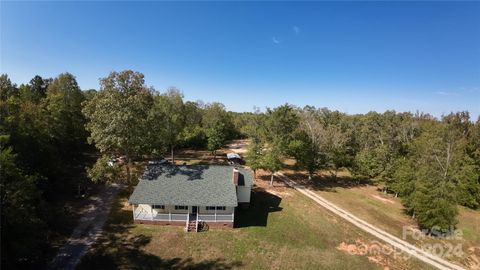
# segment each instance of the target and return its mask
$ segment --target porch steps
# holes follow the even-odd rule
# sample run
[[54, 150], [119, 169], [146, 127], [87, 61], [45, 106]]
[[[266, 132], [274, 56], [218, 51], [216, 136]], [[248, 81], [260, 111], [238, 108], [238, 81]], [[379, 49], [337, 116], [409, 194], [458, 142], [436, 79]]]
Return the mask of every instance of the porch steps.
[[187, 232], [196, 232], [197, 230], [197, 218], [196, 214], [191, 214], [189, 218], [188, 224], [186, 225], [187, 229]]

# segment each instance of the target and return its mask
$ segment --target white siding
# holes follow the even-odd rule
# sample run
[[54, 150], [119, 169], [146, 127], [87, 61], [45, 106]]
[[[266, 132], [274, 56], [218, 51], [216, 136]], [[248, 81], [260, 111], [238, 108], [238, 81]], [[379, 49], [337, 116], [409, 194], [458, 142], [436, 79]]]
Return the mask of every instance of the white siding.
[[[180, 210], [182, 209], [175, 210], [175, 206], [173, 205], [165, 205], [165, 209], [155, 209], [150, 206], [152, 205], [146, 204], [139, 204], [138, 207], [138, 212], [141, 209], [148, 214], [153, 213], [153, 215], [164, 213], [169, 214], [167, 213], [178, 214], [184, 214], [191, 213], [192, 211], [192, 206], [188, 206], [188, 210]], [[234, 212], [234, 207], [226, 207], [225, 210], [216, 210], [216, 214], [230, 214]], [[215, 210], [206, 210], [206, 206], [199, 206], [198, 208], [198, 212], [204, 214], [214, 214]], [[137, 206], [136, 208], [135, 206], [136, 210], [137, 212]]]
[[150, 213], [151, 213], [152, 210], [154, 215], [155, 215], [159, 213], [167, 213], [184, 214], [191, 212], [191, 205], [190, 207], [189, 205], [187, 210], [182, 210], [180, 209], [176, 210], [174, 205], [165, 205], [165, 209], [152, 209], [151, 205], [147, 204], [140, 204], [139, 203], [138, 208], [142, 208], [145, 212]]
[[[216, 210], [216, 213], [219, 214], [230, 214], [234, 212], [234, 207], [226, 207], [225, 210]], [[200, 206], [199, 209], [199, 213], [204, 214], [214, 214], [215, 212], [215, 210], [206, 210], [206, 206]]]
[[238, 202], [241, 203], [248, 203], [250, 202], [251, 190], [251, 186], [237, 186], [237, 194]]
[[172, 214], [173, 213], [180, 213], [185, 214], [190, 212], [191, 208], [191, 206], [187, 206], [187, 209], [186, 210], [180, 209], [175, 209], [175, 205], [168, 205], [170, 206], [166, 206], [167, 211], [167, 213], [169, 208]]

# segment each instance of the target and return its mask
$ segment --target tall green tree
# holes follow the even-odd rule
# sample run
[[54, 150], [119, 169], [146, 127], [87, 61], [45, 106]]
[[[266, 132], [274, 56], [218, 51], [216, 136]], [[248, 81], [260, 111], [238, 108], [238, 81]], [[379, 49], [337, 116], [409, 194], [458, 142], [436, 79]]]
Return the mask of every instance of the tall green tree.
[[153, 103], [152, 90], [146, 87], [143, 74], [129, 70], [119, 72], [113, 72], [108, 76], [100, 80], [101, 85], [100, 90], [89, 100], [85, 102], [83, 112], [88, 120], [86, 127], [90, 132], [89, 142], [94, 143], [97, 148], [104, 154], [109, 154], [124, 155], [127, 161], [126, 168], [127, 180], [130, 184], [131, 176], [130, 170], [132, 159], [148, 152], [150, 145], [151, 139], [148, 134], [151, 134], [148, 116]]
[[70, 156], [72, 151], [78, 152], [82, 146], [86, 143], [87, 134], [84, 127], [86, 121], [82, 113], [82, 103], [85, 99], [82, 92], [79, 87], [75, 77], [69, 73], [63, 73], [54, 79], [48, 87], [45, 100], [45, 108], [48, 113], [50, 130], [57, 142], [63, 146]]
[[32, 100], [37, 103], [46, 96], [48, 87], [52, 83], [52, 79], [43, 79], [41, 76], [37, 75], [35, 77], [30, 80], [29, 85], [30, 90], [32, 94]]
[[350, 136], [351, 136], [347, 130], [343, 129], [338, 125], [330, 125], [325, 128], [325, 148], [327, 164], [335, 180], [336, 180], [338, 173], [339, 169], [343, 167], [348, 167], [351, 163], [353, 158], [352, 151], [350, 144]]
[[254, 179], [256, 179], [256, 174], [257, 170], [262, 168], [263, 156], [263, 142], [257, 139], [251, 139], [251, 140], [248, 146], [247, 151], [245, 155], [245, 159], [248, 166], [253, 170], [254, 174]]
[[226, 139], [225, 128], [223, 123], [222, 122], [218, 122], [217, 124], [211, 127], [206, 130], [207, 140], [207, 146], [208, 150], [212, 152], [214, 160], [216, 157], [216, 151], [223, 146]]
[[227, 139], [231, 139], [231, 133], [234, 128], [231, 117], [226, 111], [224, 105], [220, 103], [212, 103], [206, 105], [203, 110], [202, 124], [205, 130], [205, 133], [207, 137], [207, 147], [214, 155], [214, 159], [216, 154], [216, 150], [222, 147]]
[[262, 169], [269, 171], [271, 174], [271, 185], [273, 185], [273, 180], [274, 174], [282, 167], [282, 158], [288, 154], [290, 144], [294, 137], [294, 131], [297, 129], [299, 120], [296, 112], [292, 106], [287, 104], [271, 109], [267, 109], [265, 117], [265, 146], [264, 155], [262, 163]]
[[444, 136], [447, 143], [447, 157], [452, 158], [451, 165], [445, 164], [450, 168], [445, 168], [445, 174], [453, 179], [455, 186], [457, 200], [459, 204], [472, 208], [478, 208], [480, 205], [480, 166], [475, 160], [475, 153], [479, 148], [473, 142], [476, 135], [475, 125], [471, 120], [468, 112], [458, 112], [447, 115], [442, 118], [442, 122], [446, 134]]
[[202, 110], [201, 105], [197, 102], [188, 101], [184, 103], [185, 119], [185, 126], [180, 137], [184, 147], [188, 147], [201, 148], [206, 146], [207, 142], [205, 131], [202, 126]]
[[185, 107], [183, 101], [183, 95], [177, 88], [170, 88], [165, 94], [159, 95], [154, 98], [154, 102], [151, 113], [154, 117], [150, 120], [154, 121], [154, 125], [159, 127], [160, 132], [154, 133], [159, 144], [164, 144], [170, 151], [172, 163], [174, 163], [174, 150], [181, 142], [183, 129], [185, 128]]
[[297, 128], [299, 123], [299, 119], [297, 114], [294, 108], [288, 104], [283, 105], [272, 109], [268, 109], [265, 118], [265, 128], [266, 130], [265, 135], [267, 144], [271, 145], [275, 145], [275, 147], [282, 155], [287, 153], [289, 144], [294, 138], [294, 133]]
[[273, 148], [266, 149], [263, 153], [263, 156], [261, 164], [261, 168], [269, 172], [270, 172], [270, 186], [273, 186], [274, 175], [277, 171], [281, 169], [283, 164], [280, 158], [281, 154], [278, 148], [273, 147]]
[[7, 74], [1, 74], [0, 77], [0, 100], [5, 101], [10, 97], [13, 96], [19, 96], [19, 92], [15, 84], [13, 84]]
[[264, 127], [265, 119], [264, 114], [260, 112], [259, 108], [254, 108], [254, 113], [247, 114], [244, 120], [245, 122], [243, 126], [239, 127], [242, 131], [242, 133], [248, 136], [250, 140], [245, 157], [248, 166], [253, 170], [255, 179], [257, 170], [262, 168], [262, 164], [263, 160], [265, 144], [265, 125]]
[[307, 170], [309, 180], [311, 180], [316, 171], [326, 166], [326, 131], [318, 116], [316, 109], [313, 107], [305, 107], [303, 110], [299, 111], [299, 127], [294, 140], [290, 140], [289, 149], [290, 155], [294, 156], [297, 162], [297, 167]]
[[415, 215], [420, 226], [431, 230], [433, 226], [438, 226], [443, 229], [448, 229], [456, 224], [457, 207], [460, 197], [458, 192], [459, 184], [471, 177], [471, 172], [464, 164], [466, 140], [459, 129], [453, 128], [444, 118], [443, 122], [429, 121], [424, 123], [422, 134], [413, 141], [411, 153], [406, 161], [397, 170], [396, 176], [405, 182], [396, 183], [396, 189], [406, 195], [407, 208]]

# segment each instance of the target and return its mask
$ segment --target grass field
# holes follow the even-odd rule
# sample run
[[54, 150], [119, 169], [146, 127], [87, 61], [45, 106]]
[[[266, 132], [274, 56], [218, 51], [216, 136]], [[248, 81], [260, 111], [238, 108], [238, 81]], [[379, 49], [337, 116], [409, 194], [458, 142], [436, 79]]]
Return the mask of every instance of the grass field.
[[252, 195], [252, 204], [250, 210], [237, 211], [235, 229], [212, 229], [206, 232], [196, 233], [185, 233], [182, 227], [133, 224], [131, 210], [126, 201], [130, 191], [126, 190], [120, 194], [110, 216], [105, 233], [94, 247], [84, 258], [78, 269], [234, 269], [238, 268], [255, 269], [383, 269], [388, 266], [389, 269], [397, 269], [426, 268], [424, 264], [413, 259], [396, 258], [384, 255], [361, 254], [355, 248], [362, 244], [371, 246], [375, 244], [374, 239], [368, 235], [316, 205], [312, 201], [293, 190], [279, 185], [270, 189], [264, 180], [257, 180], [257, 186]]
[[[376, 186], [365, 183], [353, 181], [347, 171], [342, 171], [336, 181], [331, 178], [327, 172], [314, 177], [312, 182], [306, 181], [307, 177], [303, 174], [297, 172], [289, 171], [288, 175], [310, 186], [315, 192], [344, 209], [353, 213], [357, 216], [378, 227], [398, 237], [403, 239], [403, 227], [414, 231], [418, 230], [415, 220], [404, 212], [404, 208], [399, 198], [395, 198], [392, 194], [385, 194]], [[434, 239], [429, 237], [417, 240], [409, 235], [405, 240], [418, 246], [427, 246], [440, 243], [446, 253], [451, 245], [456, 246], [461, 245], [463, 256], [457, 256], [453, 254], [444, 258], [457, 262], [470, 269], [480, 269], [480, 211], [471, 210], [463, 207], [459, 207], [459, 212], [457, 229], [461, 230], [463, 235], [461, 240], [456, 240]], [[438, 254], [441, 250], [437, 250]]]

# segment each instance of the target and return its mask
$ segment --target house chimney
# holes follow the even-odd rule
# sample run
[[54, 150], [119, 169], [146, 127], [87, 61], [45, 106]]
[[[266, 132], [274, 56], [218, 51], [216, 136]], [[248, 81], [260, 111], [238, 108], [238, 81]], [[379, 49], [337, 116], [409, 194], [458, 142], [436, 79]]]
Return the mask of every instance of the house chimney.
[[232, 180], [234, 185], [238, 185], [239, 171], [237, 168], [233, 168]]

